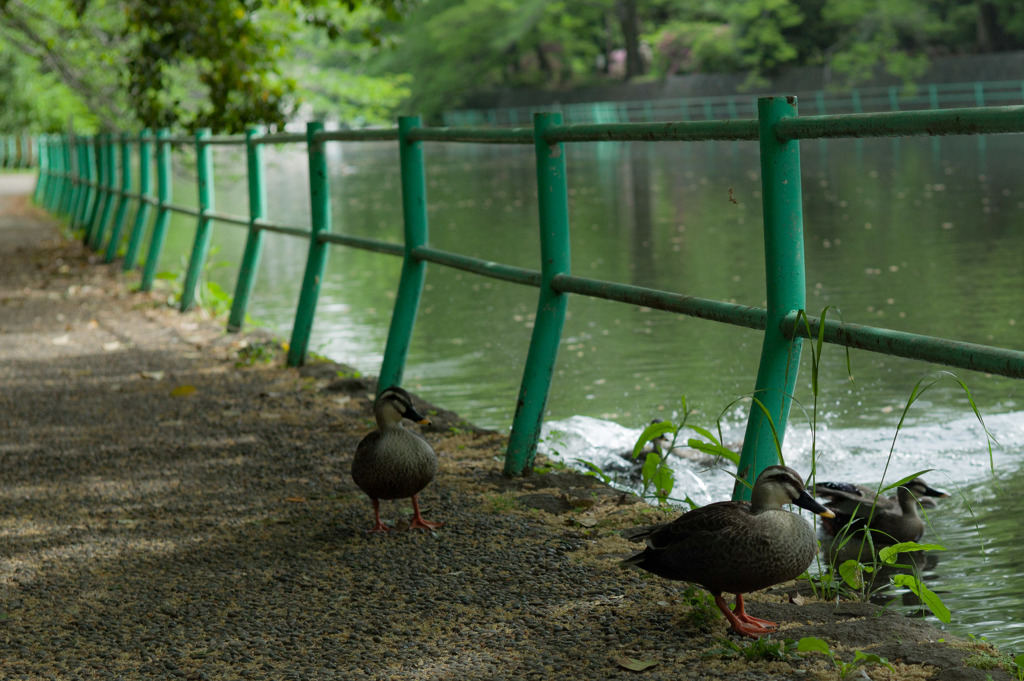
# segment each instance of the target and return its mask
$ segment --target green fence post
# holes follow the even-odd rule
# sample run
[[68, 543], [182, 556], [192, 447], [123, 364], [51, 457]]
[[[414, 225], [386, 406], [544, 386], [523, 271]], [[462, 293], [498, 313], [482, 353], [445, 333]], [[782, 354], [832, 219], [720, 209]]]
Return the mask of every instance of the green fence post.
[[67, 170], [63, 162], [66, 139], [61, 134], [41, 135], [40, 155], [45, 154], [47, 167], [47, 182], [42, 199], [44, 208], [55, 215], [59, 214], [63, 196], [63, 188]]
[[87, 246], [91, 246], [91, 237], [94, 232], [105, 194], [104, 183], [105, 170], [103, 157], [104, 153], [104, 146], [102, 142], [102, 135], [94, 135], [89, 146], [92, 187], [92, 199], [85, 216], [83, 225], [85, 230], [83, 241]]
[[104, 150], [102, 142], [102, 134], [97, 134], [92, 137], [87, 149], [87, 157], [90, 163], [90, 175], [91, 185], [89, 190], [91, 199], [84, 215], [82, 225], [84, 229], [83, 242], [87, 247], [91, 247], [91, 240], [94, 229], [94, 224], [103, 200], [103, 191], [102, 186], [105, 172], [103, 156]]
[[266, 197], [266, 187], [264, 171], [264, 145], [257, 141], [264, 131], [261, 126], [252, 126], [246, 130], [248, 192], [249, 200], [249, 228], [227, 326], [228, 332], [239, 332], [243, 326], [262, 252], [264, 233], [257, 223], [265, 217]]
[[97, 181], [95, 143], [94, 138], [82, 138], [80, 150], [81, 161], [80, 165], [81, 171], [82, 190], [79, 195], [77, 210], [77, 229], [84, 230], [84, 239], [88, 237], [91, 217], [94, 212], [97, 198]]
[[49, 172], [50, 172], [47, 141], [48, 137], [45, 133], [39, 136], [37, 144], [38, 165], [37, 182], [36, 186], [34, 190], [32, 200], [35, 205], [48, 205], [48, 186], [50, 182]]
[[31, 168], [34, 161], [37, 166], [38, 162], [35, 157], [37, 153], [33, 146], [35, 138], [27, 132], [23, 132], [19, 138], [19, 168]]
[[83, 222], [83, 216], [90, 197], [90, 188], [89, 183], [91, 178], [87, 140], [83, 137], [76, 135], [72, 141], [74, 152], [72, 159], [74, 169], [73, 179], [74, 185], [70, 208], [70, 224], [73, 231], [80, 229]]
[[157, 215], [153, 228], [146, 260], [140, 285], [140, 290], [145, 291], [151, 290], [154, 282], [169, 222], [170, 214], [169, 204], [171, 199], [171, 151], [169, 139], [171, 133], [166, 127], [157, 131], [156, 146], [157, 188]]
[[531, 473], [553, 374], [567, 307], [568, 295], [556, 291], [551, 284], [555, 275], [570, 273], [570, 248], [566, 167], [563, 143], [549, 144], [546, 139], [548, 128], [562, 124], [560, 113], [537, 113], [534, 118], [534, 129], [541, 251], [541, 280], [536, 317], [526, 361], [504, 465], [504, 474], [515, 476]]
[[212, 134], [210, 128], [199, 129], [195, 134], [197, 161], [198, 195], [198, 214], [197, 228], [192, 251], [186, 273], [180, 304], [180, 311], [186, 311], [194, 305], [197, 287], [208, 255], [211, 233], [211, 219], [208, 213], [214, 209], [214, 199], [212, 150], [207, 141]]
[[61, 135], [61, 142], [58, 154], [57, 162], [62, 174], [58, 186], [59, 190], [56, 195], [57, 204], [54, 211], [70, 219], [72, 215], [71, 209], [74, 190], [73, 179], [75, 173], [73, 139], [67, 135]]
[[[803, 237], [801, 179], [799, 144], [798, 140], [780, 141], [774, 133], [774, 126], [781, 119], [797, 115], [797, 97], [767, 97], [758, 99], [766, 273], [767, 321], [754, 393], [755, 402], [751, 405], [738, 471], [739, 477], [751, 484], [762, 469], [779, 462], [772, 431], [773, 424], [781, 447], [797, 377], [803, 339], [787, 340], [780, 325], [787, 314], [805, 308], [805, 271]], [[750, 499], [750, 489], [737, 481], [733, 494], [733, 500]]]
[[117, 190], [118, 196], [118, 203], [114, 218], [114, 222], [110, 239], [105, 253], [104, 262], [111, 263], [115, 257], [123, 235], [128, 203], [128, 198], [127, 194], [131, 185], [131, 145], [127, 134], [120, 134], [120, 168], [121, 172], [120, 183]]
[[123, 270], [127, 272], [133, 270], [137, 265], [138, 256], [146, 226], [151, 211], [152, 187], [151, 176], [152, 154], [152, 135], [150, 129], [144, 129], [139, 135], [139, 177], [140, 185], [139, 189], [140, 197], [123, 264]]
[[116, 161], [114, 137], [111, 133], [107, 133], [102, 136], [102, 147], [100, 175], [103, 181], [102, 186], [102, 202], [97, 223], [93, 228], [90, 245], [94, 250], [98, 250], [102, 247], [103, 241], [113, 204], [116, 178]]
[[104, 181], [105, 170], [103, 157], [104, 153], [104, 147], [101, 134], [93, 136], [88, 149], [90, 153], [90, 167], [92, 186], [92, 199], [84, 220], [85, 235], [84, 242], [89, 246], [89, 240], [94, 231], [105, 193], [103, 185]]
[[415, 248], [428, 244], [428, 224], [426, 188], [422, 142], [408, 140], [409, 132], [422, 126], [421, 116], [404, 116], [399, 118], [399, 142], [404, 229], [404, 241], [405, 253], [397, 294], [378, 382], [379, 390], [401, 384], [424, 282], [426, 263], [413, 257], [412, 253]]
[[899, 99], [899, 86], [890, 86], [888, 89], [888, 95], [890, 107], [890, 111], [896, 111], [900, 110]]
[[287, 358], [288, 366], [299, 366], [305, 362], [316, 307], [327, 260], [328, 244], [318, 237], [331, 231], [331, 217], [327, 163], [323, 139], [318, 139], [316, 134], [323, 130], [323, 122], [314, 121], [307, 124], [307, 138], [311, 209], [311, 232], [308, 256]]
[[63, 149], [63, 170], [65, 170], [65, 181], [63, 181], [63, 189], [60, 194], [60, 203], [59, 212], [68, 217], [68, 223], [73, 229], [75, 225], [75, 218], [78, 214], [78, 203], [82, 190], [82, 173], [79, 158], [79, 142], [77, 137], [66, 133], [61, 135], [65, 141], [62, 145]]
[[58, 135], [40, 134], [38, 142], [38, 152], [40, 167], [40, 179], [43, 183], [41, 188], [37, 184], [39, 205], [56, 215], [56, 203], [54, 196], [59, 187], [59, 178], [60, 166], [56, 158], [60, 147]]

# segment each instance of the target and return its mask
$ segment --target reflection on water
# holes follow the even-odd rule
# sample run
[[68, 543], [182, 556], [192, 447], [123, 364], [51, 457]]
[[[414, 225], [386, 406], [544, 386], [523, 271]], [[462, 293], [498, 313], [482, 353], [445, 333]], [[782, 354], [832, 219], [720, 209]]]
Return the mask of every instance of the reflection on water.
[[[1020, 136], [999, 136], [998, 144], [966, 138], [832, 141], [802, 145], [808, 308], [843, 320], [1024, 350], [1017, 326], [1024, 308], [1024, 197], [1019, 182]], [[1024, 641], [1008, 603], [1021, 604], [1007, 590], [1019, 575], [1021, 557], [1009, 529], [1020, 513], [1008, 479], [1000, 490], [981, 486], [990, 466], [984, 434], [961, 387], [949, 379], [926, 392], [907, 414], [903, 432], [893, 438], [914, 385], [936, 367], [859, 351], [849, 354], [854, 382], [848, 379], [844, 351], [825, 347], [814, 446], [820, 476], [868, 482], [880, 478], [891, 449], [893, 457], [887, 480], [934, 467], [936, 482], [969, 490], [968, 503], [949, 499], [933, 517], [936, 534], [949, 547], [934, 578], [964, 631], [1006, 642]], [[755, 306], [765, 305], [760, 176], [755, 144], [601, 143], [568, 146], [573, 273]], [[721, 419], [726, 441], [739, 442], [761, 345], [761, 333], [642, 308], [573, 296], [549, 403], [548, 420], [573, 433], [568, 453], [622, 446], [653, 418], [679, 418], [680, 395], [698, 410], [692, 421], [710, 429]], [[431, 265], [406, 370], [406, 386], [480, 424], [504, 430], [511, 422], [536, 305], [536, 290]], [[431, 245], [520, 267], [538, 268], [537, 205], [532, 148], [433, 144], [426, 146]], [[334, 247], [330, 255], [310, 348], [375, 374], [380, 366], [400, 265], [396, 257]], [[332, 164], [333, 230], [399, 242], [402, 230], [396, 150], [392, 143], [338, 145]], [[249, 314], [286, 336], [290, 330], [308, 246], [304, 240], [268, 234]], [[999, 442], [993, 454], [999, 471], [1017, 470], [1024, 445], [1021, 382], [958, 371]], [[292, 225], [308, 225], [309, 207], [305, 160], [300, 153], [269, 149], [269, 219]], [[812, 404], [809, 364], [803, 368], [784, 452], [788, 464], [810, 471]], [[240, 155], [217, 151], [217, 210], [245, 213], [246, 195]], [[679, 486], [700, 503], [727, 497], [733, 481], [726, 473], [682, 467]], [[160, 269], [174, 269], [192, 244], [194, 219], [175, 218]], [[238, 263], [246, 232], [235, 226], [215, 226], [219, 260]], [[178, 177], [174, 202], [187, 205], [194, 196], [194, 179]], [[232, 265], [210, 273], [230, 291], [238, 271]]]

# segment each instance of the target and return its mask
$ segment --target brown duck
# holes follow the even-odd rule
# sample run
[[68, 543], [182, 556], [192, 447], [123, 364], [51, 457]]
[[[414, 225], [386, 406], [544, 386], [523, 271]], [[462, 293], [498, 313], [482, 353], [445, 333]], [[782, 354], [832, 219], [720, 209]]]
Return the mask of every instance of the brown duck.
[[835, 513], [835, 518], [822, 524], [827, 534], [838, 535], [845, 527], [848, 531], [861, 529], [867, 524], [878, 539], [885, 543], [918, 541], [924, 533], [925, 524], [918, 512], [919, 505], [934, 506], [934, 498], [949, 497], [948, 493], [933, 488], [917, 477], [898, 488], [895, 497], [876, 496], [877, 487], [831, 482], [815, 484], [815, 495], [826, 500], [826, 506]]
[[[783, 504], [794, 504], [829, 518], [833, 514], [813, 499], [805, 490], [800, 476], [790, 467], [776, 465], [764, 469], [754, 484], [751, 501], [727, 501], [713, 503], [686, 513], [670, 523], [658, 526], [645, 533], [647, 546], [645, 550], [623, 561], [623, 565], [635, 566], [668, 579], [688, 581], [702, 586], [714, 596], [715, 602], [737, 633], [756, 638], [775, 630], [776, 623], [750, 616], [745, 612], [742, 594], [762, 589], [797, 577], [808, 568], [819, 550], [813, 529], [803, 518], [782, 508]], [[724, 591], [736, 595], [736, 610], [730, 610], [722, 595]]]
[[435, 477], [438, 467], [438, 459], [434, 450], [421, 436], [406, 429], [402, 422], [403, 418], [422, 424], [430, 424], [429, 420], [415, 410], [410, 396], [405, 390], [393, 386], [380, 393], [374, 405], [374, 414], [378, 428], [364, 437], [357, 447], [351, 470], [353, 480], [370, 498], [374, 508], [375, 524], [368, 532], [385, 532], [391, 530], [380, 519], [379, 500], [411, 497], [414, 513], [410, 528], [433, 530], [445, 524], [425, 520], [420, 513], [417, 496]]

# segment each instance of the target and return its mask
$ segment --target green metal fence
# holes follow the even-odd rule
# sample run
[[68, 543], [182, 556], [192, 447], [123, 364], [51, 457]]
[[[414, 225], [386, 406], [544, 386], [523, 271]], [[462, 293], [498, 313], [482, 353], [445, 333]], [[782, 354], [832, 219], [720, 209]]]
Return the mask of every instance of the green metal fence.
[[[777, 461], [776, 440], [784, 435], [804, 337], [823, 335], [828, 343], [1024, 379], [1024, 352], [809, 317], [804, 322], [805, 297], [800, 152], [800, 139], [1024, 133], [1024, 106], [798, 117], [796, 97], [760, 98], [756, 119], [634, 124], [565, 125], [559, 112], [535, 114], [532, 128], [429, 128], [416, 117], [400, 118], [398, 129], [333, 132], [311, 122], [304, 134], [266, 134], [255, 127], [242, 136], [216, 136], [205, 130], [193, 136], [172, 136], [167, 130], [132, 135], [84, 137], [42, 136], [37, 201], [84, 231], [86, 243], [114, 257], [127, 225], [126, 201], [137, 205], [123, 268], [136, 268], [151, 207], [157, 209], [140, 287], [151, 288], [171, 211], [192, 215], [198, 220], [180, 308], [192, 306], [198, 274], [207, 256], [211, 220], [247, 228], [248, 234], [227, 329], [240, 330], [258, 266], [264, 232], [274, 232], [308, 240], [309, 250], [289, 346], [288, 363], [296, 366], [304, 361], [330, 246], [359, 248], [402, 258], [403, 264], [380, 376], [381, 387], [401, 383], [428, 262], [539, 289], [537, 311], [504, 465], [505, 474], [522, 475], [531, 470], [556, 360], [570, 293], [639, 305], [764, 331], [761, 361], [753, 392], [759, 402], [750, 408], [739, 474], [750, 482], [762, 468]], [[759, 308], [573, 275], [570, 270], [570, 230], [564, 145], [609, 140], [687, 143], [708, 140], [759, 143], [762, 174], [767, 308]], [[431, 247], [428, 231], [424, 147], [433, 142], [531, 145], [535, 148], [541, 249], [540, 269], [514, 267]], [[335, 141], [395, 140], [400, 164], [404, 223], [403, 245], [332, 232], [325, 146]], [[309, 226], [276, 224], [266, 220], [262, 149], [266, 144], [303, 144], [308, 154], [312, 214]], [[249, 195], [249, 215], [226, 214], [215, 211], [210, 150], [215, 145], [238, 145], [246, 148]], [[170, 149], [177, 144], [195, 148], [200, 201], [197, 209], [171, 205]], [[141, 174], [138, 192], [129, 187], [132, 150], [137, 150]], [[156, 167], [157, 191], [152, 193], [150, 164]], [[743, 499], [750, 491], [738, 484], [733, 496]]]
[[[561, 111], [566, 123], [600, 123], [655, 122], [733, 119], [757, 116], [759, 96], [755, 94], [688, 97], [670, 97], [642, 100], [596, 101], [576, 103], [557, 103], [542, 107], [527, 106], [458, 110], [444, 113], [444, 124], [451, 126], [495, 125], [510, 126], [529, 124], [533, 111], [539, 108]], [[910, 86], [896, 85], [853, 88], [841, 91], [817, 90], [796, 93], [806, 108], [817, 115], [851, 113], [1013, 105], [1024, 104], [1024, 80], [923, 84]]]
[[20, 170], [35, 167], [37, 162], [33, 136], [27, 133], [17, 135], [7, 135], [0, 138], [0, 168], [11, 170]]

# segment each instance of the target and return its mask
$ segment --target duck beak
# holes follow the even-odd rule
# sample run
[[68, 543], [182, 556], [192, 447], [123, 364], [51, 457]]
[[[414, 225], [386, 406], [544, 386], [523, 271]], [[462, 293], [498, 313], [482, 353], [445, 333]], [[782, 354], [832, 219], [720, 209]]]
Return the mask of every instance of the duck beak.
[[942, 498], [946, 498], [951, 495], [947, 492], [933, 488], [927, 485], [923, 493], [924, 495], [933, 497]]
[[408, 410], [402, 416], [418, 424], [427, 425], [431, 424], [431, 421], [425, 416], [416, 411], [411, 405]]
[[826, 518], [834, 518], [835, 514], [830, 510], [818, 502], [804, 489], [800, 495], [793, 503], [798, 506]]

